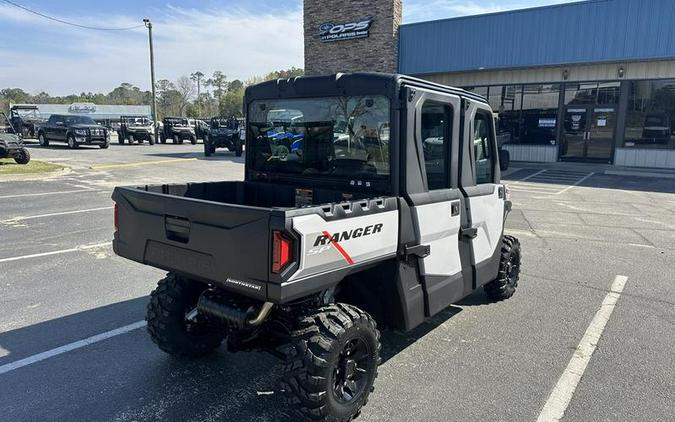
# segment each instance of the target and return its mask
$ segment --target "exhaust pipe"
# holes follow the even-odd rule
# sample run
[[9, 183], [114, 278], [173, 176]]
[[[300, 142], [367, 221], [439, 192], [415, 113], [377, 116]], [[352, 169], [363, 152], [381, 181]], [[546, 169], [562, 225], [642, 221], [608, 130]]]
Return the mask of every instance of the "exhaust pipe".
[[205, 291], [200, 297], [197, 306], [197, 311], [217, 318], [233, 329], [240, 329], [256, 327], [263, 323], [268, 317], [274, 306], [272, 302], [265, 302], [257, 311], [252, 305], [244, 311], [233, 306], [220, 301], [218, 296], [209, 291]]

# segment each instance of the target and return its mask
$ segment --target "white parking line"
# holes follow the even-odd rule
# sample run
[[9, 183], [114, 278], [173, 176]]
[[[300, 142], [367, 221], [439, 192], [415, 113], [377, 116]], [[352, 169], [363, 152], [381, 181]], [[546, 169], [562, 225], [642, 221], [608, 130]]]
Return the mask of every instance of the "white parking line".
[[25, 197], [32, 197], [49, 195], [66, 194], [86, 192], [95, 192], [98, 190], [92, 189], [78, 189], [76, 190], [69, 190], [52, 192], [34, 193], [21, 194], [9, 195], [0, 196], [0, 199], [9, 199]]
[[583, 182], [595, 174], [594, 172], [588, 174], [570, 186], [556, 193], [556, 195], [559, 195], [566, 192], [582, 183]]
[[596, 348], [602, 334], [627, 281], [627, 276], [617, 275], [600, 308], [595, 315], [575, 351], [568, 365], [551, 393], [536, 422], [556, 422], [561, 420]]
[[76, 214], [90, 212], [105, 210], [110, 210], [114, 208], [111, 206], [107, 206], [105, 207], [101, 207], [88, 209], [68, 211], [61, 212], [28, 216], [21, 216], [15, 217], [2, 221], [4, 223], [10, 223], [27, 220], [34, 219], [49, 217], [65, 215]]
[[56, 356], [114, 337], [143, 327], [147, 324], [145, 321], [138, 321], [128, 325], [81, 340], [62, 346], [13, 362], [0, 366], [0, 375]]
[[42, 257], [56, 255], [81, 251], [100, 248], [108, 246], [112, 243], [110, 242], [106, 242], [102, 243], [89, 245], [81, 245], [74, 248], [67, 249], [47, 252], [14, 257], [4, 258], [0, 259], [0, 263], [2, 263], [21, 260]]
[[525, 181], [547, 171], [548, 170], [544, 169], [530, 175], [523, 178], [519, 179], [513, 183], [517, 183]]

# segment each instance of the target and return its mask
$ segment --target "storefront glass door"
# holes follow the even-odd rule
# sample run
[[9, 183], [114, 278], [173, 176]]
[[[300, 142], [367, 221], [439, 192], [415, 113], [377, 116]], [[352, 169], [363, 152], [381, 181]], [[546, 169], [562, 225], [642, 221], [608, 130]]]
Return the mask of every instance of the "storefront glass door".
[[612, 151], [616, 122], [616, 115], [617, 111], [615, 106], [588, 106], [584, 107], [572, 106], [565, 109], [564, 121], [560, 154], [561, 158], [568, 160], [576, 160], [611, 161]]

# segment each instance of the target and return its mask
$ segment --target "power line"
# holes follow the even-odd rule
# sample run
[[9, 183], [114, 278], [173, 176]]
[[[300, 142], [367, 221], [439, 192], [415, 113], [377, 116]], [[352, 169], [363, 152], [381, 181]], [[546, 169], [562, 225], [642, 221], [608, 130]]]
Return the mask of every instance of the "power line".
[[144, 26], [144, 24], [127, 27], [112, 28], [98, 27], [88, 26], [75, 23], [67, 21], [54, 17], [32, 10], [26, 7], [9, 0], [1, 0], [6, 3], [30, 13], [56, 22], [80, 28], [92, 30], [109, 31], [122, 31], [136, 29]]

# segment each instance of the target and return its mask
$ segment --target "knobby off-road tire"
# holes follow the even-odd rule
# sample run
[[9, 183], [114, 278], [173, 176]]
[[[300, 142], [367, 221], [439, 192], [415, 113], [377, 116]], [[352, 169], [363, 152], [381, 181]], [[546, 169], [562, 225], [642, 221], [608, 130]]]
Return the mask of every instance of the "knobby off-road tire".
[[380, 359], [380, 335], [375, 322], [366, 312], [347, 304], [334, 304], [320, 308], [300, 320], [289, 344], [284, 350], [286, 357], [281, 388], [286, 402], [302, 420], [311, 421], [346, 422], [357, 417], [372, 391]]
[[184, 279], [174, 274], [169, 273], [166, 277], [158, 282], [158, 286], [151, 294], [146, 316], [147, 328], [152, 340], [162, 351], [175, 356], [190, 358], [200, 357], [209, 354], [219, 347], [226, 336], [224, 328], [206, 321], [189, 322], [186, 317], [189, 312], [195, 308], [199, 297], [206, 287], [200, 283]]
[[496, 301], [507, 299], [511, 297], [515, 292], [518, 284], [521, 261], [521, 250], [519, 241], [515, 237], [506, 235], [503, 238], [501, 250], [501, 256], [497, 278], [484, 286], [484, 290], [490, 298]]
[[17, 164], [24, 165], [29, 163], [31, 158], [29, 151], [24, 148], [20, 150], [19, 155], [17, 155], [14, 159]]

